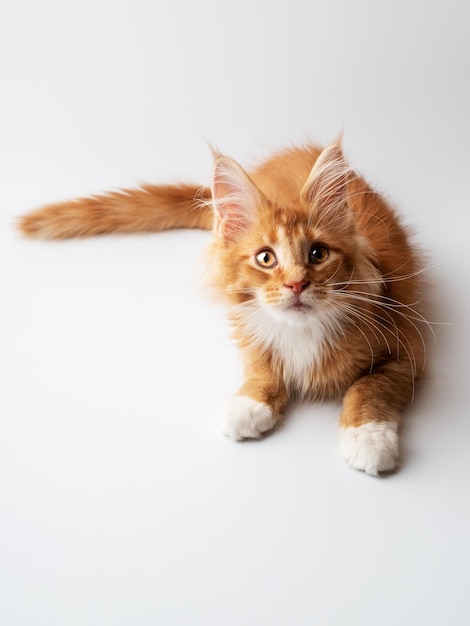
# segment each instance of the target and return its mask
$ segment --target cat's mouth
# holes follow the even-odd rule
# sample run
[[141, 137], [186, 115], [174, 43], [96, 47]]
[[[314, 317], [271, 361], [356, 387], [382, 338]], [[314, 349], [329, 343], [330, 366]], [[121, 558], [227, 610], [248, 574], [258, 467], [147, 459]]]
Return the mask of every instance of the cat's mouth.
[[284, 309], [286, 311], [298, 312], [302, 313], [310, 311], [312, 308], [310, 305], [303, 302], [299, 300], [298, 300], [288, 304]]
[[301, 297], [296, 297], [290, 298], [279, 302], [265, 303], [272, 314], [285, 321], [291, 320], [295, 320], [299, 321], [306, 316], [311, 316], [316, 308], [316, 304], [312, 302], [307, 302]]

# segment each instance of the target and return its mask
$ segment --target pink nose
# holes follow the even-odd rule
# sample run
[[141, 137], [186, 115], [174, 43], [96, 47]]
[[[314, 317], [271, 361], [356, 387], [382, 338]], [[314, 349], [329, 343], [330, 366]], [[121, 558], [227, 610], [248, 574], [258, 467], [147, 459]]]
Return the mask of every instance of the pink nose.
[[286, 287], [292, 289], [293, 293], [298, 296], [304, 290], [310, 285], [310, 281], [292, 281], [283, 285]]

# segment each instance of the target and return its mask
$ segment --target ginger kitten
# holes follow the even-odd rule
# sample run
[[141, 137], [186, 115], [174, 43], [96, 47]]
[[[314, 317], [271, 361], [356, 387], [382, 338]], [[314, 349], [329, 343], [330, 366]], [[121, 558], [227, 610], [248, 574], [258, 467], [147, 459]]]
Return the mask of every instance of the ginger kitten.
[[314, 146], [294, 148], [276, 154], [249, 175], [234, 160], [216, 154], [212, 189], [188, 185], [152, 185], [47, 206], [23, 217], [19, 225], [24, 234], [35, 237], [62, 238], [120, 232], [159, 231], [178, 227], [213, 229], [213, 240], [208, 250], [212, 289], [224, 301], [244, 363], [245, 373], [243, 385], [224, 407], [223, 432], [234, 440], [258, 438], [275, 427], [291, 399], [343, 398], [340, 426], [340, 448], [345, 459], [352, 467], [373, 475], [396, 468], [399, 456], [399, 427], [402, 410], [413, 398], [415, 380], [422, 374], [425, 358], [425, 319], [417, 308], [422, 292], [420, 258], [395, 213], [382, 196], [371, 189], [364, 179], [350, 169], [338, 143], [321, 150]]

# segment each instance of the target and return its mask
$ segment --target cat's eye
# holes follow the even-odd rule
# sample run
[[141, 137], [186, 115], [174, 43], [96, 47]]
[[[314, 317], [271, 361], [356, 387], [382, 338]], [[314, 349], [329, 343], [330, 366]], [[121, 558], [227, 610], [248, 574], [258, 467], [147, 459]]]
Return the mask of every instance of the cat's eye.
[[269, 249], [263, 249], [258, 252], [255, 256], [256, 263], [262, 268], [271, 269], [277, 265], [277, 259], [273, 251]]
[[329, 256], [329, 252], [328, 248], [322, 245], [316, 244], [311, 249], [309, 255], [309, 263], [314, 264], [320, 264], [326, 261]]

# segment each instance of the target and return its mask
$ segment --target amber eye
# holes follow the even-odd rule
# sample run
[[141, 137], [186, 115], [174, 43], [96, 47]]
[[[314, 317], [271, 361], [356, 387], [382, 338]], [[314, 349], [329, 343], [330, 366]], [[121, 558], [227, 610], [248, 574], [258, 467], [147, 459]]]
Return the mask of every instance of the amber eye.
[[320, 264], [324, 262], [328, 259], [329, 255], [329, 249], [322, 245], [316, 244], [311, 249], [309, 255], [309, 263], [314, 264]]
[[258, 252], [255, 256], [256, 263], [262, 268], [271, 269], [277, 265], [277, 259], [273, 251], [269, 249], [263, 249]]

